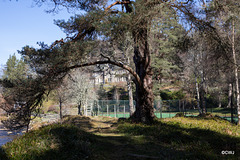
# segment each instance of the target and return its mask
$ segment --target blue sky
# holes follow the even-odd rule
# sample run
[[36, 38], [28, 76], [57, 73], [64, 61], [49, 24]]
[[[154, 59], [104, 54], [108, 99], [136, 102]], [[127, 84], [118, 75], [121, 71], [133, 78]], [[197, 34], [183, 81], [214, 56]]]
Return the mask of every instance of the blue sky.
[[20, 57], [17, 52], [17, 50], [21, 50], [23, 46], [30, 45], [28, 46], [38, 47], [37, 42], [44, 42], [50, 44], [56, 40], [60, 39], [65, 37], [65, 35], [60, 28], [54, 25], [54, 19], [63, 19], [67, 20], [71, 16], [68, 12], [63, 10], [56, 14], [55, 15], [51, 13], [49, 14], [44, 11], [50, 7], [45, 5], [46, 6], [39, 7], [35, 5], [33, 0], [0, 0], [0, 67], [2, 68], [6, 62], [10, 55], [16, 54], [19, 59]]

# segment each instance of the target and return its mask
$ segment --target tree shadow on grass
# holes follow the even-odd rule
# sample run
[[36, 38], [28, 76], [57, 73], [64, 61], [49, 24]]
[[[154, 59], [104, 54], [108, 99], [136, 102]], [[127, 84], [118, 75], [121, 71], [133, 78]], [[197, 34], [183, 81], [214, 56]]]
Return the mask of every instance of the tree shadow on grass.
[[4, 148], [3, 150], [1, 146], [0, 149], [0, 159], [3, 160], [8, 160], [9, 159], [7, 155], [7, 153], [6, 155]]
[[[184, 159], [212, 159], [238, 159], [240, 139], [208, 130], [196, 128], [184, 128], [177, 124], [169, 124], [158, 122], [151, 126], [136, 124], [131, 124], [127, 123], [119, 124], [118, 128], [120, 132], [125, 134], [125, 136], [118, 134], [95, 135], [87, 132], [83, 128], [65, 124], [63, 125], [58, 124], [44, 127], [39, 130], [30, 132], [24, 136], [25, 140], [20, 142], [22, 142], [26, 144], [17, 143], [7, 147], [22, 147], [22, 157], [17, 157], [14, 159], [49, 160], [47, 159], [56, 160], [82, 160], [86, 159], [101, 160], [105, 159], [114, 160], [127, 160], [164, 159], [175, 160]], [[8, 150], [1, 149], [0, 152], [0, 160], [12, 160]], [[222, 155], [221, 151], [235, 151], [235, 155]], [[85, 121], [85, 127], [93, 127], [90, 120], [81, 119]], [[73, 119], [78, 125], [81, 125], [81, 120]]]
[[[150, 126], [140, 125], [136, 124], [124, 125], [120, 126], [119, 129], [122, 133], [126, 133], [132, 136], [143, 136], [147, 139], [152, 139], [149, 141], [164, 147], [161, 149], [170, 149], [174, 152], [168, 152], [172, 155], [169, 155], [169, 159], [238, 159], [240, 155], [239, 156], [240, 148], [240, 138], [227, 135], [212, 131], [207, 129], [191, 128], [184, 128], [177, 124], [169, 124], [158, 122], [157, 124]], [[234, 151], [234, 155], [223, 155], [221, 151]]]
[[[44, 127], [39, 130], [33, 131], [22, 136], [22, 140], [21, 142], [17, 139], [7, 145], [7, 149], [2, 149], [0, 152], [0, 160], [6, 160], [19, 159], [23, 160], [27, 159], [32, 160], [70, 160], [87, 159], [92, 153], [91, 146], [94, 140], [94, 136], [91, 134], [84, 131], [80, 129], [75, 126], [56, 124], [52, 126], [48, 126]], [[20, 154], [19, 151], [23, 151]], [[14, 153], [16, 155], [10, 155]]]
[[[216, 113], [229, 114], [231, 113], [231, 108], [219, 108], [221, 109], [214, 110], [211, 112]], [[235, 109], [234, 108], [234, 110], [235, 110]]]

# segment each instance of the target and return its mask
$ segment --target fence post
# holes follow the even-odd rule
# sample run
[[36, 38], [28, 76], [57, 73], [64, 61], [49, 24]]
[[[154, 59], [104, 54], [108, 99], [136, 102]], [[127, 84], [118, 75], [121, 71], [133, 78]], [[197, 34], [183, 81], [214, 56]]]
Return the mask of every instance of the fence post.
[[162, 107], [163, 105], [161, 99], [160, 101], [160, 118], [162, 118]]
[[98, 109], [97, 116], [99, 116], [99, 110], [100, 112], [99, 108], [99, 104], [97, 104]]
[[103, 117], [103, 108], [102, 110], [103, 106], [103, 100], [102, 102], [102, 106], [101, 111]]
[[[169, 114], [169, 118], [171, 118], [170, 115], [170, 103], [169, 105], [169, 109], [168, 110]], [[169, 104], [169, 99], [168, 102]]]
[[185, 109], [185, 100], [183, 100], [183, 115], [185, 115], [185, 111], [184, 113]]
[[119, 110], [119, 106], [117, 102], [116, 109], [116, 117], [118, 117]]
[[181, 105], [181, 101], [179, 100], [178, 104], [179, 102], [179, 112], [181, 112], [181, 107], [180, 109]]
[[125, 107], [125, 102], [124, 104], [124, 118], [126, 118], [126, 114]]
[[109, 107], [107, 103], [107, 116], [109, 116]]
[[119, 108], [119, 103], [117, 103], [116, 106], [116, 115], [118, 118]]

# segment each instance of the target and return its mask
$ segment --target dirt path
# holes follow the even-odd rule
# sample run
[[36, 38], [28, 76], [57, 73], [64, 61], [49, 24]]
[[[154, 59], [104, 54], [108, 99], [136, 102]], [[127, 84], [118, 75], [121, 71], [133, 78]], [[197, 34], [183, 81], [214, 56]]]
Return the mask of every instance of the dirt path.
[[[95, 152], [93, 159], [103, 160], [106, 159], [130, 160], [134, 159], [135, 160], [142, 159], [140, 160], [151, 159], [162, 159], [157, 156], [155, 156], [151, 153], [155, 152], [148, 149], [154, 144], [148, 144], [144, 142], [139, 141], [135, 141], [134, 137], [130, 137], [123, 134], [117, 132], [116, 129], [115, 124], [116, 124], [118, 120], [117, 118], [95, 117], [84, 117], [80, 118], [76, 116], [76, 118], [72, 117], [68, 122], [76, 125], [80, 128], [95, 135], [96, 135], [97, 142], [96, 143], [94, 148]], [[159, 145], [155, 145], [156, 148], [159, 148]]]

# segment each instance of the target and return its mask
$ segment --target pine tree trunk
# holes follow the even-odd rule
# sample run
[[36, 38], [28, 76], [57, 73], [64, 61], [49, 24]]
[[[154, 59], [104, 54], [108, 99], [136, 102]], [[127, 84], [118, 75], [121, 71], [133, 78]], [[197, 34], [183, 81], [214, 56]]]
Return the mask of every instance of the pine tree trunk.
[[[151, 85], [152, 85], [152, 81], [151, 76], [148, 75], [144, 77], [143, 81], [145, 81], [145, 85], [144, 83], [143, 86], [141, 86], [137, 84], [136, 87], [136, 110], [133, 115], [132, 118], [137, 122], [142, 122], [148, 124], [152, 123], [155, 117], [154, 113], [153, 104], [153, 97], [152, 88], [148, 87]], [[147, 82], [149, 83], [146, 83]]]
[[153, 89], [152, 74], [151, 63], [148, 39], [147, 21], [143, 20], [142, 19], [142, 23], [141, 23], [144, 27], [134, 32], [133, 31], [134, 43], [135, 43], [134, 50], [134, 61], [136, 69], [136, 73], [139, 75], [141, 83], [135, 81], [136, 85], [136, 110], [132, 116], [131, 117], [134, 121], [138, 122], [142, 122], [148, 124], [152, 123], [155, 117], [154, 113], [153, 100], [153, 94], [152, 87]]

